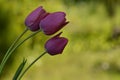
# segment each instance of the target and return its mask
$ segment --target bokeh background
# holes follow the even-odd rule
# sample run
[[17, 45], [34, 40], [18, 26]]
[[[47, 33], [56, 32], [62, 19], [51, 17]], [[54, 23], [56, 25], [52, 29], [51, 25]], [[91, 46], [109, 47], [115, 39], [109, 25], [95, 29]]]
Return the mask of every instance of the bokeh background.
[[[51, 56], [47, 54], [43, 57], [24, 75], [23, 80], [120, 80], [120, 25], [120, 0], [0, 0], [0, 63], [6, 51], [10, 45], [15, 39], [25, 28], [24, 21], [27, 15], [33, 10], [39, 6], [43, 6], [47, 11], [52, 12], [58, 11], [62, 11], [66, 12], [68, 21], [70, 21], [70, 23], [60, 31], [64, 31], [63, 32], [62, 36], [66, 37], [69, 39], [69, 43], [66, 47], [62, 55]], [[23, 58], [27, 58], [27, 65], [29, 64], [38, 56], [44, 51], [44, 42], [52, 36], [46, 36], [41, 32], [26, 42], [15, 51], [8, 60], [2, 73], [0, 76], [0, 80], [12, 80], [12, 78], [16, 70], [21, 62], [22, 62]], [[25, 36], [29, 35], [30, 31]]]

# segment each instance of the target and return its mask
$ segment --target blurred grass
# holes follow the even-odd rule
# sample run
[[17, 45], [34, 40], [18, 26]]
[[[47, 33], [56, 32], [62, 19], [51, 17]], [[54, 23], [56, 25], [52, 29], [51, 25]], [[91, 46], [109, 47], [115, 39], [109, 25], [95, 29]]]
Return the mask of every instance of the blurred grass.
[[[60, 31], [63, 31], [62, 37], [63, 35], [69, 39], [69, 43], [65, 49], [62, 55], [53, 56], [47, 55], [46, 55], [33, 66], [24, 77], [23, 80], [76, 80], [119, 80], [120, 78], [120, 58], [119, 60], [120, 54], [119, 46], [120, 44], [120, 39], [112, 41], [107, 41], [107, 39], [111, 36], [112, 32], [112, 29], [116, 26], [120, 26], [120, 9], [119, 11], [120, 6], [117, 6], [116, 9], [115, 15], [112, 19], [108, 17], [104, 5], [103, 7], [103, 4], [88, 3], [90, 4], [81, 3], [83, 4], [72, 5], [68, 6], [60, 0], [54, 1], [56, 0], [48, 0], [50, 1], [44, 0], [18, 0], [20, 1], [14, 0], [1, 0], [0, 5], [4, 11], [10, 15], [8, 18], [9, 18], [10, 22], [8, 26], [3, 35], [2, 34], [0, 39], [1, 43], [3, 43], [4, 39], [8, 38], [7, 39], [6, 43], [10, 44], [14, 39], [18, 35], [24, 30], [24, 20], [27, 15], [33, 10], [37, 7], [41, 5], [48, 11], [52, 12], [57, 11], [65, 11], [67, 15], [67, 18], [70, 22], [65, 28]], [[28, 60], [28, 64], [34, 60], [38, 55], [44, 51], [44, 45], [45, 41], [49, 38], [42, 33], [41, 33], [37, 35], [32, 39], [28, 41], [22, 46], [12, 55], [5, 68], [1, 77], [0, 75], [0, 80], [11, 80], [20, 62], [22, 61], [23, 57], [27, 58]], [[4, 55], [2, 54], [4, 53], [0, 54], [0, 55]], [[2, 27], [1, 24], [0, 27]], [[3, 37], [5, 36], [6, 38]]]

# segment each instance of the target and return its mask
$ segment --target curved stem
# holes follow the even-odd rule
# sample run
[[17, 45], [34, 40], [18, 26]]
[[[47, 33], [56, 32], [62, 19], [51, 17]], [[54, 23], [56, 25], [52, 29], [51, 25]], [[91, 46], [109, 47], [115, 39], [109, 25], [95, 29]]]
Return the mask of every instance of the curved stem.
[[11, 45], [7, 51], [0, 65], [0, 75], [1, 73], [3, 68], [5, 64], [5, 62], [4, 62], [7, 57], [9, 54], [9, 53], [16, 44], [20, 39], [28, 30], [28, 28], [27, 28], [21, 33], [23, 34], [20, 34], [17, 38]]
[[20, 80], [23, 76], [34, 63], [38, 61], [41, 57], [45, 55], [47, 52], [46, 51], [44, 52], [31, 63], [23, 72], [20, 76], [18, 80]]
[[15, 46], [9, 53], [4, 60], [2, 65], [0, 67], [2, 68], [0, 68], [1, 70], [4, 66], [6, 62], [11, 55], [16, 49], [17, 48], [26, 41], [30, 38], [37, 34], [37, 33], [41, 31], [38, 31], [32, 34], [22, 41]]

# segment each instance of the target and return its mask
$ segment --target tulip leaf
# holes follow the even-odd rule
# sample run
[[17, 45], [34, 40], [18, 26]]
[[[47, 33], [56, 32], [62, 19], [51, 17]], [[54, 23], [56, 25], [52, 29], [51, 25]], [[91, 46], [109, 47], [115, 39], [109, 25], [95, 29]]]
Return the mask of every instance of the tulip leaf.
[[13, 80], [17, 80], [23, 69], [27, 61], [27, 59], [23, 59], [23, 61], [19, 66], [13, 78]]

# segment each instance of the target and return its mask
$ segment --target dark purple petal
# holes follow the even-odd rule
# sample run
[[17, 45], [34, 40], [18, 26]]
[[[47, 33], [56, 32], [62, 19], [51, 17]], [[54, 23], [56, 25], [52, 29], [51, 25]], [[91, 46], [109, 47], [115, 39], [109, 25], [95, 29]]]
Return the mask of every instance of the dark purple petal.
[[40, 26], [40, 27], [46, 35], [51, 35], [55, 33], [65, 26], [68, 22], [66, 22], [66, 17], [65, 19], [66, 14], [63, 12], [55, 12], [53, 13], [52, 13], [47, 16], [42, 20], [41, 19]]
[[39, 26], [40, 21], [49, 14], [47, 13], [46, 12], [42, 7], [41, 5], [40, 7], [39, 7], [30, 13], [27, 17], [25, 21], [25, 25], [32, 31], [36, 31], [40, 29]]
[[45, 47], [46, 51], [51, 55], [61, 54], [63, 51], [68, 42], [68, 39], [67, 39], [63, 37], [59, 37], [61, 33], [59, 33], [59, 34], [53, 37], [46, 42]]

